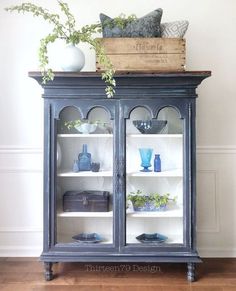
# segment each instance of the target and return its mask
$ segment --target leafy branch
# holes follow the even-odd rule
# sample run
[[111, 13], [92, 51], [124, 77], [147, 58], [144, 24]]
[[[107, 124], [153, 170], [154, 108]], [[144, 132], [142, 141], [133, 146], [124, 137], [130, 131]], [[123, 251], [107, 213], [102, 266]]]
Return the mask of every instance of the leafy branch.
[[106, 54], [103, 47], [101, 45], [99, 40], [97, 39], [96, 39], [92, 41], [92, 44], [95, 49], [97, 57], [99, 63], [104, 65], [106, 69], [103, 73], [102, 71], [102, 80], [104, 80], [107, 86], [106, 87], [105, 91], [108, 98], [112, 98], [115, 93], [115, 90], [116, 82], [114, 78], [114, 75], [115, 71], [113, 65], [110, 60], [109, 58]]
[[87, 25], [83, 26], [80, 30], [76, 29], [76, 23], [75, 18], [70, 11], [68, 4], [62, 1], [57, 0], [61, 11], [66, 17], [66, 21], [63, 23], [59, 14], [51, 13], [46, 9], [40, 6], [30, 3], [23, 3], [20, 5], [5, 8], [6, 11], [12, 12], [25, 13], [25, 12], [30, 13], [34, 16], [43, 18], [47, 22], [53, 26], [52, 32], [42, 39], [40, 41], [39, 54], [39, 58], [40, 68], [43, 78], [43, 84], [50, 80], [53, 80], [54, 76], [53, 72], [51, 68], [49, 68], [48, 49], [48, 45], [54, 42], [58, 39], [64, 39], [68, 43], [75, 45], [81, 42], [88, 43], [94, 49], [100, 63], [104, 65], [106, 71], [102, 73], [102, 79], [105, 81], [106, 87], [105, 91], [108, 98], [113, 97], [115, 90], [114, 88], [116, 85], [114, 78], [115, 71], [112, 64], [110, 60], [106, 55], [104, 50], [101, 45], [100, 42], [93, 38], [93, 35], [101, 31], [101, 24], [95, 24]]
[[68, 31], [69, 35], [72, 35], [73, 34], [76, 23], [74, 16], [72, 15], [69, 9], [69, 7], [67, 3], [64, 3], [60, 1], [58, 2], [62, 12], [66, 15], [67, 19], [66, 23], [65, 24], [66, 27], [68, 27]]

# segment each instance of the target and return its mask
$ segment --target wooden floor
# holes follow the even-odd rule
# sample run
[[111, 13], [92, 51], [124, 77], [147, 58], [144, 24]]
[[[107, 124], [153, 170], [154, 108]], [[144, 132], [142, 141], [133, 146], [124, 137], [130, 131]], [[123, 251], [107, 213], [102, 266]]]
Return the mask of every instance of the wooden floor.
[[204, 259], [203, 263], [197, 266], [198, 281], [193, 283], [186, 282], [186, 268], [185, 264], [128, 264], [103, 264], [61, 263], [54, 265], [55, 279], [49, 282], [45, 282], [43, 272], [42, 263], [37, 261], [37, 259], [28, 259], [0, 258], [0, 291], [65, 291], [69, 290], [73, 291], [77, 290], [84, 291], [119, 291], [123, 290], [134, 291], [165, 291], [236, 291], [236, 259]]

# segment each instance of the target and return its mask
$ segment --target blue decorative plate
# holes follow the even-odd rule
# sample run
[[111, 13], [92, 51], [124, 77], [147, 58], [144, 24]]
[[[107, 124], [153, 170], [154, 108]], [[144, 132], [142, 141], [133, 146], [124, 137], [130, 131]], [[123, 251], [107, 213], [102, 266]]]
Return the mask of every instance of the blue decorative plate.
[[73, 239], [80, 243], [97, 243], [102, 241], [102, 238], [96, 233], [81, 233], [72, 237]]
[[142, 243], [162, 243], [166, 241], [169, 238], [161, 234], [157, 233], [149, 234], [144, 233], [140, 235], [135, 238]]

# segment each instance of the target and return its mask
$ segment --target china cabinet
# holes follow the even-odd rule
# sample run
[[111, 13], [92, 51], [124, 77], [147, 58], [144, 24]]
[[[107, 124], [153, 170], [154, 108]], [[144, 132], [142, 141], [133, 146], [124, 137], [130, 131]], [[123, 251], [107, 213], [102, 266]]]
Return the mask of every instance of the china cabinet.
[[[71, 73], [56, 72], [54, 80], [43, 85], [40, 72], [30, 72], [29, 76], [37, 80], [43, 88], [44, 109], [44, 244], [41, 259], [45, 264], [45, 279], [50, 281], [53, 277], [52, 267], [55, 262], [143, 262], [151, 263], [160, 262], [180, 262], [187, 263], [187, 277], [190, 282], [195, 280], [195, 263], [201, 261], [196, 249], [196, 170], [195, 129], [196, 88], [205, 78], [211, 76], [209, 71], [188, 71], [182, 72], [116, 74], [117, 87], [115, 97], [108, 100], [104, 92], [105, 87], [100, 74], [95, 72]], [[87, 207], [88, 211], [66, 211], [63, 207], [63, 196], [69, 191], [76, 193], [86, 193], [86, 198], [81, 200], [81, 205], [88, 206], [93, 193], [108, 193], [109, 199], [107, 210], [99, 211], [93, 199], [94, 207]], [[82, 133], [73, 128], [67, 129], [66, 122], [80, 119], [97, 124], [96, 131], [89, 133]], [[89, 167], [81, 171], [75, 166], [86, 144], [89, 159], [86, 163], [98, 165], [97, 170], [92, 172]], [[149, 166], [143, 166], [140, 153], [148, 149], [149, 156]], [[143, 210], [143, 198], [148, 196], [156, 207]], [[159, 204], [156, 194], [160, 196], [167, 195], [170, 199], [163, 209]], [[134, 206], [128, 198], [138, 193], [138, 211], [134, 210]], [[160, 160], [154, 172], [154, 159], [156, 154]], [[141, 132], [137, 124], [145, 124], [149, 126]], [[153, 127], [159, 121], [164, 125], [162, 129]]]

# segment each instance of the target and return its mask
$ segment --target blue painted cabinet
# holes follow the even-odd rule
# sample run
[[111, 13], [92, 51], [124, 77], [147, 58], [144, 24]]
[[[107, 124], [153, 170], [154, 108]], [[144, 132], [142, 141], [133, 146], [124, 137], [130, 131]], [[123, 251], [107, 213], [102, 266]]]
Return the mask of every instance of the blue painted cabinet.
[[[99, 73], [56, 73], [53, 81], [43, 85], [40, 73], [32, 72], [28, 75], [37, 80], [43, 88], [44, 110], [44, 244], [41, 260], [45, 263], [45, 278], [50, 281], [53, 277], [52, 266], [54, 262], [187, 262], [188, 269], [187, 276], [189, 281], [195, 280], [195, 263], [201, 261], [196, 249], [196, 158], [195, 125], [196, 87], [211, 73], [206, 71], [197, 72], [181, 72], [142, 74], [116, 74], [117, 85], [114, 99], [107, 99], [104, 92], [105, 87]], [[95, 167], [81, 170], [76, 166], [83, 147], [89, 152], [89, 163]], [[73, 190], [76, 195], [69, 195], [72, 200], [73, 211], [65, 207], [65, 194]], [[108, 205], [105, 209], [98, 206], [100, 197], [108, 192]], [[161, 161], [161, 171], [154, 171], [154, 156], [159, 154]]]

